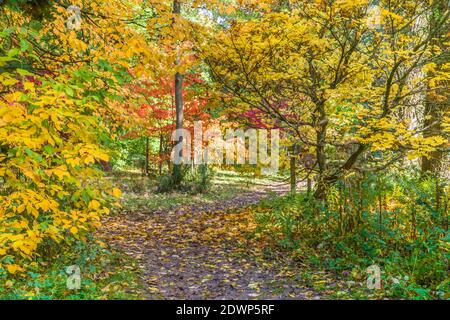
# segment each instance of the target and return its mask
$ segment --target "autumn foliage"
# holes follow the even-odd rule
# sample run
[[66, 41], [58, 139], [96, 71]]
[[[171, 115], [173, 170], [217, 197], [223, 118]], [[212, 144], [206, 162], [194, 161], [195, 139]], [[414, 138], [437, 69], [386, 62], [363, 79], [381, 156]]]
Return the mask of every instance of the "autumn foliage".
[[[53, 1], [9, 0], [0, 3], [0, 281], [25, 277], [30, 269], [39, 268], [77, 245], [97, 240], [94, 234], [106, 215], [120, 207], [121, 190], [104, 174], [122, 170], [137, 171], [133, 162], [120, 163], [121, 152], [146, 163], [141, 188], [146, 195], [155, 193], [147, 185], [150, 166], [169, 186], [166, 191], [183, 191], [181, 171], [201, 186], [192, 189], [208, 192], [211, 186], [211, 168], [220, 166], [173, 165], [170, 158], [173, 149], [172, 132], [181, 126], [193, 132], [195, 122], [202, 121], [204, 130], [213, 127], [223, 131], [229, 128], [281, 129], [281, 173], [283, 181], [291, 180], [292, 195], [264, 205], [255, 213], [257, 240], [277, 240], [297, 258], [304, 259], [299, 252], [325, 245], [326, 262], [332, 256], [331, 266], [337, 268], [342, 255], [351, 251], [358, 255], [345, 266], [372, 261], [392, 261], [389, 250], [408, 256], [398, 264], [408, 268], [413, 251], [426, 271], [417, 275], [419, 285], [445, 286], [441, 259], [448, 248], [448, 154], [450, 127], [448, 84], [450, 77], [448, 57], [449, 7], [443, 0], [290, 0], [171, 0]], [[440, 270], [438, 276], [426, 268], [428, 262]], [[305, 187], [300, 198], [296, 198], [296, 186]], [[80, 23], [75, 28], [68, 22], [72, 19]], [[252, 167], [249, 171], [256, 174], [260, 168]], [[429, 257], [425, 250], [438, 252]]]

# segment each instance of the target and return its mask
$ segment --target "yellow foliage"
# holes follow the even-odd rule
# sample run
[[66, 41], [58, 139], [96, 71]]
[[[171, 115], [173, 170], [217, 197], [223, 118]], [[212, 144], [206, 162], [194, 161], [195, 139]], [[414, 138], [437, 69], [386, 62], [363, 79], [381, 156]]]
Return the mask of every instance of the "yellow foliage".
[[121, 190], [117, 188], [113, 188], [112, 193], [114, 197], [119, 198], [120, 198], [122, 194]]
[[18, 265], [14, 264], [10, 264], [6, 266], [7, 271], [12, 274], [14, 274], [18, 272], [23, 271], [24, 269]]

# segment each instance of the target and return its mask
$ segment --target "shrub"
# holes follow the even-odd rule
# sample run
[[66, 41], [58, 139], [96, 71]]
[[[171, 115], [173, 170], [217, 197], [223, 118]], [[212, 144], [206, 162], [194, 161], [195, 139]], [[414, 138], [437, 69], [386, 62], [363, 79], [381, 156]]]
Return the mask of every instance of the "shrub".
[[206, 165], [202, 164], [198, 168], [194, 173], [186, 171], [187, 167], [184, 167], [182, 171], [183, 179], [181, 184], [177, 185], [172, 175], [164, 175], [158, 178], [158, 183], [157, 192], [165, 193], [166, 192], [170, 192], [175, 190], [195, 194], [202, 193], [206, 192], [210, 188], [212, 180], [214, 176], [213, 170]]
[[[85, 239], [86, 235], [99, 225], [100, 215], [109, 212], [107, 205], [111, 192], [106, 192], [96, 181], [101, 173], [96, 168], [96, 162], [108, 161], [108, 155], [99, 144], [99, 136], [102, 132], [94, 112], [96, 105], [76, 98], [74, 90], [67, 93], [63, 88], [67, 85], [63, 77], [55, 79], [32, 77], [24, 78], [17, 72], [11, 79], [21, 79], [23, 85], [29, 88], [28, 93], [21, 91], [20, 87], [15, 86], [16, 80], [9, 82], [8, 91], [0, 100], [0, 271], [6, 271], [12, 275], [25, 271], [30, 262], [40, 255], [50, 258], [60, 250], [61, 246]], [[121, 192], [114, 190], [115, 195]]]
[[448, 267], [449, 234], [447, 228], [448, 211], [447, 213], [448, 195], [444, 191], [444, 182], [440, 182], [440, 191], [436, 192], [436, 181], [432, 178], [423, 178], [407, 171], [383, 176], [376, 175], [354, 176], [329, 189], [327, 206], [323, 207], [303, 193], [267, 200], [257, 209], [256, 220], [259, 226], [257, 232], [268, 239], [274, 240], [280, 247], [290, 251], [298, 259], [339, 271], [358, 269], [362, 273], [369, 265], [378, 264], [384, 273], [386, 295], [419, 298], [443, 297], [449, 286]]
[[195, 194], [200, 193], [204, 193], [210, 189], [213, 177], [214, 177], [214, 172], [211, 168], [204, 164], [200, 164], [202, 165], [199, 165], [198, 169], [191, 179], [190, 184], [190, 192], [194, 193]]
[[158, 178], [157, 188], [157, 192], [161, 193], [165, 193], [173, 191], [175, 187], [175, 182], [171, 174], [168, 175], [163, 175], [159, 177]]

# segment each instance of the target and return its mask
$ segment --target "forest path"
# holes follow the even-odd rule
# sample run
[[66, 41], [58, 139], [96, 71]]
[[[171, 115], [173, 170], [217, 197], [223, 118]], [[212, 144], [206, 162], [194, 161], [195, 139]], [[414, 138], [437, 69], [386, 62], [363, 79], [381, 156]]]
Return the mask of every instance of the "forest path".
[[272, 194], [282, 195], [288, 191], [288, 186], [284, 184], [266, 186], [258, 191], [242, 193], [232, 199], [209, 204], [199, 204], [178, 206], [169, 211], [159, 211], [146, 213], [128, 212], [109, 217], [104, 223], [108, 232], [104, 232], [107, 241], [112, 247], [120, 250], [138, 260], [145, 291], [144, 296], [148, 299], [316, 299], [320, 297], [302, 285], [298, 274], [292, 271], [293, 262], [273, 256], [262, 247], [252, 242], [247, 235], [255, 228], [251, 218], [252, 213], [245, 209]]

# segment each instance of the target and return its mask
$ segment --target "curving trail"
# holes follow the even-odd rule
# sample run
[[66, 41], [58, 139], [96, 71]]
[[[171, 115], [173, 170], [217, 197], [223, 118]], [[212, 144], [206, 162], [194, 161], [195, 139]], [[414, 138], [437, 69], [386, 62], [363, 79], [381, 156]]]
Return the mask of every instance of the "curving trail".
[[257, 203], [263, 198], [273, 193], [280, 194], [287, 192], [287, 185], [272, 185], [261, 191], [244, 193], [230, 200], [204, 205], [187, 205], [164, 212], [138, 213], [125, 213], [110, 217], [105, 221], [103, 235], [112, 247], [123, 251], [139, 261], [146, 299], [310, 299], [319, 297], [301, 284], [299, 277], [290, 267], [291, 262], [281, 258], [272, 256], [246, 236], [254, 229], [250, 213], [244, 209]]

